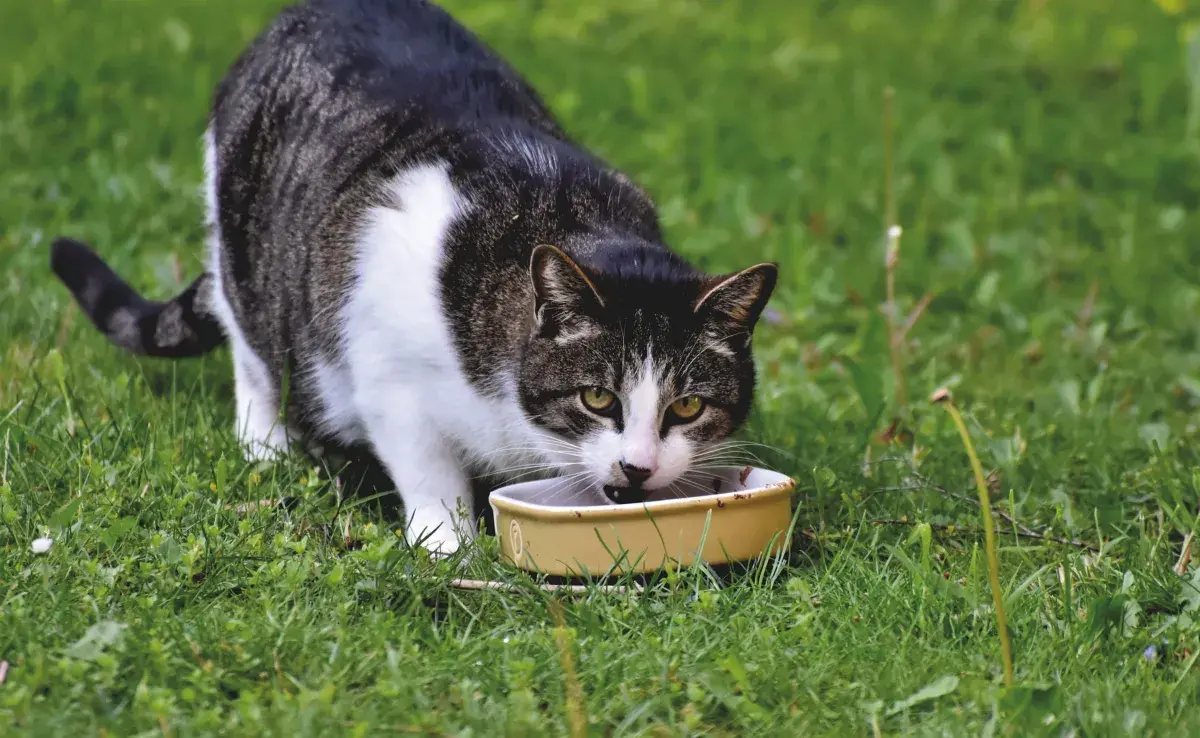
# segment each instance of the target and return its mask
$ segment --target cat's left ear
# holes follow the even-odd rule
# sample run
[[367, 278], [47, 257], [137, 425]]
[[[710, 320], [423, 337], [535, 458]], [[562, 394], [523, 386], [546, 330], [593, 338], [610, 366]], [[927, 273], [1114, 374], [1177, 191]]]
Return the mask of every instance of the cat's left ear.
[[748, 268], [730, 276], [721, 277], [713, 280], [696, 303], [695, 310], [697, 314], [706, 314], [712, 319], [732, 321], [750, 333], [766, 305], [776, 284], [778, 269], [775, 263], [763, 263]]
[[538, 245], [531, 256], [530, 275], [533, 284], [535, 300], [535, 312], [539, 327], [543, 329], [561, 327], [582, 320], [604, 307], [605, 303], [592, 281], [578, 264], [562, 250], [550, 245]]

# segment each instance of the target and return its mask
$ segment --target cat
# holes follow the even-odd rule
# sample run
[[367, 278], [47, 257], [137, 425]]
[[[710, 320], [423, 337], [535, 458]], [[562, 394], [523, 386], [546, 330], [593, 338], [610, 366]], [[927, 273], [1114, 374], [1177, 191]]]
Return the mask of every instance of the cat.
[[237, 60], [217, 88], [203, 144], [209, 260], [206, 271], [176, 298], [162, 303], [141, 298], [86, 245], [65, 237], [54, 241], [50, 264], [95, 325], [115, 344], [140, 355], [194, 357], [229, 341], [235, 381], [237, 436], [249, 459], [273, 459], [297, 441], [366, 446], [386, 469], [405, 505], [408, 541], [447, 554], [470, 538], [471, 478], [480, 473], [514, 480], [532, 473], [564, 475], [593, 483], [597, 504], [638, 503], [653, 491], [681, 483], [747, 420], [756, 386], [750, 338], [778, 279], [775, 263], [756, 264], [733, 274], [706, 275], [665, 246], [653, 201], [636, 183], [571, 141], [528, 82], [439, 6], [420, 0], [313, 0], [286, 8]]

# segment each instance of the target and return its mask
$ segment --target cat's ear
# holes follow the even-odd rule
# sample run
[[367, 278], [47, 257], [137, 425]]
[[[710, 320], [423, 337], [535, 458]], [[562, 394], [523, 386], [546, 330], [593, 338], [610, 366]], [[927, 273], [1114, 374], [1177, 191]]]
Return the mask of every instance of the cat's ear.
[[531, 259], [530, 272], [535, 298], [535, 313], [539, 328], [547, 327], [585, 318], [604, 307], [605, 303], [592, 281], [578, 264], [559, 248], [549, 245], [539, 245], [534, 249]]
[[706, 319], [732, 322], [750, 332], [767, 304], [777, 281], [777, 266], [772, 263], [763, 263], [748, 268], [732, 275], [717, 278], [709, 282], [695, 306], [696, 313], [705, 315]]

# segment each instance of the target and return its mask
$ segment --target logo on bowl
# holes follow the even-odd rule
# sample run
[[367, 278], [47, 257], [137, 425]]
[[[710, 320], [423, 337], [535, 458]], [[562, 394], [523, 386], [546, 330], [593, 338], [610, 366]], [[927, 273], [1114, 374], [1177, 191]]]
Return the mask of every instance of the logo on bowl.
[[512, 558], [518, 561], [523, 551], [523, 534], [519, 522], [515, 519], [510, 522], [509, 533], [510, 545], [512, 549]]

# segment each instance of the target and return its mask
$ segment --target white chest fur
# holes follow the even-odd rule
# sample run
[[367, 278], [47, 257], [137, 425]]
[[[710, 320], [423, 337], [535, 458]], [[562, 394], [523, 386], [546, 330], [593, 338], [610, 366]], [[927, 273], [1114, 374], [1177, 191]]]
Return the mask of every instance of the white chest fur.
[[[444, 257], [444, 237], [454, 220], [470, 206], [455, 191], [443, 167], [429, 164], [404, 172], [391, 184], [389, 206], [372, 209], [365, 218], [360, 235], [355, 288], [343, 312], [346, 377], [352, 390], [329, 393], [329, 420], [353, 420], [355, 427], [374, 414], [397, 412], [381, 402], [385, 397], [404, 393], [406, 410], [420, 416], [427, 432], [453, 444], [468, 462], [492, 458], [505, 448], [526, 448], [537, 434], [524, 418], [511, 393], [502, 399], [487, 398], [473, 388], [461, 369], [442, 307], [439, 276]], [[355, 412], [347, 414], [340, 405], [349, 400]]]
[[[444, 238], [451, 225], [470, 206], [454, 189], [443, 166], [427, 165], [406, 171], [391, 183], [388, 204], [367, 212], [358, 242], [357, 283], [343, 311], [344, 361], [336, 376], [318, 380], [330, 390], [321, 394], [329, 429], [344, 437], [364, 434], [397, 483], [413, 521], [414, 532], [437, 525], [447, 529], [454, 504], [470, 507], [469, 472], [485, 468], [519, 474], [527, 473], [554, 457], [541, 434], [525, 419], [511, 390], [499, 398], [485, 397], [474, 388], [463, 373], [442, 308], [439, 276], [444, 257]], [[440, 548], [453, 548], [453, 537], [437, 532], [433, 541]]]

